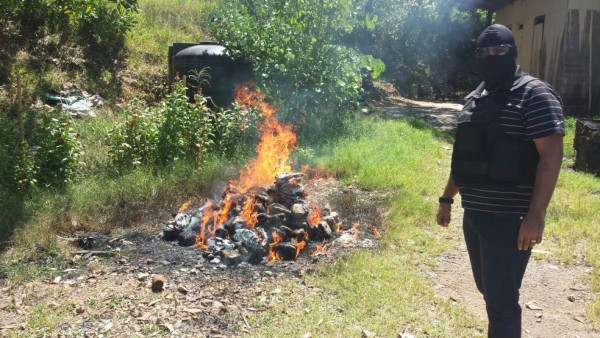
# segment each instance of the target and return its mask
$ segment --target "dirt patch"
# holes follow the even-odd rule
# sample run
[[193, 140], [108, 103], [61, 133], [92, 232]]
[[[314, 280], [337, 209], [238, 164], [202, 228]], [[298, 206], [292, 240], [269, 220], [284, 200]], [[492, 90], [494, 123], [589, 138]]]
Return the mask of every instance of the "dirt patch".
[[458, 113], [462, 108], [462, 104], [457, 102], [451, 102], [447, 101], [441, 102], [428, 102], [411, 100], [403, 97], [397, 92], [391, 84], [383, 81], [377, 81], [375, 84], [375, 94], [373, 95], [373, 100], [369, 101], [369, 106], [366, 110], [366, 113], [374, 113], [385, 117], [396, 118], [402, 117], [415, 118], [426, 121], [433, 126], [443, 131], [452, 131], [456, 126], [456, 118]]
[[[594, 296], [588, 283], [592, 268], [581, 263], [574, 265], [559, 264], [551, 260], [551, 253], [545, 251], [543, 243], [534, 249], [522, 284], [520, 300], [523, 311], [523, 338], [572, 337], [600, 337], [600, 333], [594, 328], [590, 320], [586, 317], [585, 305], [593, 301]], [[462, 209], [454, 207], [451, 224], [448, 229], [441, 229], [453, 245], [453, 251], [444, 254], [437, 258], [437, 267], [426, 276], [434, 286], [438, 296], [454, 301], [478, 316], [482, 321], [487, 321], [484, 299], [477, 289], [473, 279], [469, 260], [462, 232]]]
[[[250, 313], [267, 311], [288, 292], [301, 292], [306, 295], [323, 292], [303, 284], [306, 275], [329, 265], [332, 261], [353, 250], [361, 250], [360, 246], [337, 247], [327, 254], [301, 253], [297, 261], [287, 262], [279, 261], [252, 265], [245, 263], [233, 266], [212, 263], [202, 258], [201, 251], [191, 247], [181, 247], [175, 242], [162, 241], [160, 234], [167, 215], [161, 224], [148, 225], [141, 229], [106, 236], [95, 234], [94, 246], [90, 252], [73, 255], [73, 268], [58, 272], [48, 271], [49, 277], [44, 280], [22, 284], [0, 284], [0, 336], [7, 332], [23, 336], [41, 336], [48, 333], [61, 336], [84, 336], [88, 337], [129, 336], [139, 337], [172, 335], [184, 337], [227, 337], [246, 334], [252, 336], [252, 323], [247, 320]], [[373, 234], [374, 228], [379, 226], [383, 194], [376, 191], [366, 191], [351, 187], [339, 187], [333, 178], [316, 180], [307, 185], [311, 199], [319, 203], [329, 202], [340, 213], [344, 224], [359, 223], [359, 240], [368, 239], [376, 244], [377, 239]], [[153, 275], [162, 275], [167, 278], [162, 292], [153, 292], [151, 288]], [[293, 285], [291, 289], [278, 287], [284, 281]]]

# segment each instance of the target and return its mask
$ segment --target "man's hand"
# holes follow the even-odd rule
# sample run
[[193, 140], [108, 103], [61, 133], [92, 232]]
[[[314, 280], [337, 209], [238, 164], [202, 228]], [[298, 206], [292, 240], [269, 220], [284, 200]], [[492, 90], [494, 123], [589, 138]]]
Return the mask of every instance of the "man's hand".
[[527, 250], [534, 247], [534, 245], [542, 242], [544, 227], [545, 227], [544, 216], [533, 216], [528, 214], [523, 221], [520, 228], [519, 232], [517, 245], [519, 250]]
[[[444, 203], [440, 203], [439, 206], [436, 217], [437, 224], [444, 227], [448, 226], [451, 220], [451, 204]], [[459, 189], [454, 183], [452, 176], [452, 174], [450, 174], [442, 196], [446, 198], [452, 198], [458, 193]]]
[[451, 205], [446, 203], [440, 203], [439, 206], [436, 217], [437, 223], [437, 224], [441, 226], [446, 227], [448, 226], [451, 220]]

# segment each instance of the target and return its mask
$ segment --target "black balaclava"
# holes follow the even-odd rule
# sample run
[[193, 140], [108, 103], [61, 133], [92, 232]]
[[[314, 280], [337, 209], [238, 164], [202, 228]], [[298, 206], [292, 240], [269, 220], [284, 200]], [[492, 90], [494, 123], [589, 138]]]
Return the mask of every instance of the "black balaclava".
[[503, 55], [491, 55], [481, 59], [477, 59], [477, 66], [478, 70], [486, 84], [486, 89], [494, 89], [503, 84], [513, 79], [517, 66], [516, 62], [517, 54], [517, 50], [513, 34], [511, 30], [505, 26], [499, 24], [495, 24], [486, 28], [480, 35], [477, 40], [477, 48], [507, 44], [513, 46], [507, 54]]

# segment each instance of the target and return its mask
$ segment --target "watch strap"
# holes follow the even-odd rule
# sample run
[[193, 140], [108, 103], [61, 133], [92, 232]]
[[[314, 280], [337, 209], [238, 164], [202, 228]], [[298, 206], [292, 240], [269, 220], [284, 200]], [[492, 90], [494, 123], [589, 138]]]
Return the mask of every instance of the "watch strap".
[[453, 204], [454, 201], [453, 198], [447, 197], [439, 197], [438, 202], [440, 203], [451, 204], [449, 205]]

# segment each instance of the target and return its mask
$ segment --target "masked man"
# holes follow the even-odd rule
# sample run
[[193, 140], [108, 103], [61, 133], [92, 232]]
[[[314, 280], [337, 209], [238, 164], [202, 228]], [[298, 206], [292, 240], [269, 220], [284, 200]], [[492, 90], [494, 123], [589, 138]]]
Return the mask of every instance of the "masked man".
[[512, 32], [505, 26], [495, 24], [485, 29], [478, 38], [475, 54], [478, 70], [484, 81], [478, 88], [466, 97], [466, 103], [458, 118], [458, 123], [452, 158], [451, 173], [439, 203], [436, 222], [444, 227], [449, 225], [453, 197], [460, 191], [464, 211], [463, 230], [476, 285], [484, 297], [489, 321], [487, 337], [521, 337], [521, 308], [519, 304], [519, 291], [532, 248], [542, 241], [545, 213], [557, 181], [563, 154], [564, 119], [561, 100], [553, 88], [544, 82], [524, 73], [516, 63], [517, 49]]

